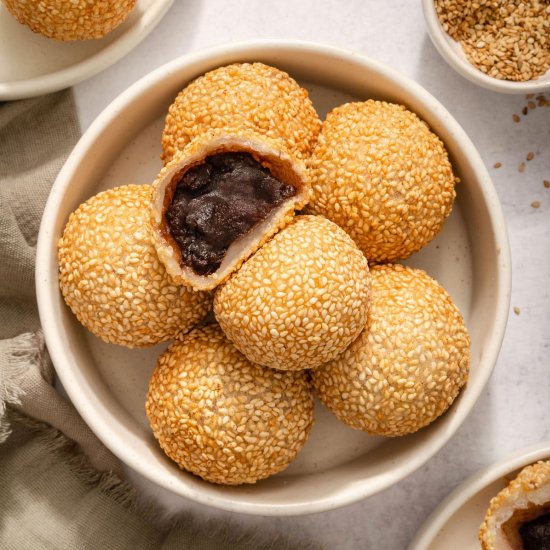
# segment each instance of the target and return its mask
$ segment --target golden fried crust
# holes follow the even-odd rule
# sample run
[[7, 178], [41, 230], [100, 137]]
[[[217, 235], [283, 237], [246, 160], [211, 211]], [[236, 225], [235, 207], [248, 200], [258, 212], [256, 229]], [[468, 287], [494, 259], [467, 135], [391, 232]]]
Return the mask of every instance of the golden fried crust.
[[550, 461], [540, 461], [535, 464], [525, 467], [509, 485], [495, 496], [491, 501], [478, 535], [483, 550], [514, 550], [521, 542], [518, 532], [520, 525], [535, 518], [544, 513], [550, 513]]
[[175, 338], [181, 332], [187, 332], [202, 320], [210, 309], [212, 298], [211, 293], [195, 292], [187, 287], [179, 286], [169, 277], [157, 256], [153, 243], [149, 214], [152, 185], [126, 185], [100, 193], [79, 206], [71, 215], [58, 245], [59, 284], [66, 302], [81, 323], [89, 330], [104, 341], [130, 347], [145, 347]]
[[304, 445], [313, 422], [313, 392], [306, 373], [281, 372], [253, 365], [227, 340], [216, 324], [194, 330], [161, 355], [150, 382], [147, 397], [146, 412], [154, 434], [165, 453], [181, 467], [213, 483], [229, 485], [252, 483], [279, 472], [287, 467]]
[[3, 0], [4, 5], [16, 18], [19, 22], [27, 26], [33, 31], [49, 38], [65, 41], [96, 39], [103, 37], [121, 24], [135, 7], [136, 0]]
[[177, 96], [168, 113], [162, 138], [163, 160], [166, 164], [193, 139], [211, 129], [220, 129], [230, 133], [248, 129], [279, 142], [278, 147], [303, 160], [309, 156], [321, 125], [320, 121], [306, 90], [301, 87], [284, 71], [260, 63], [241, 63], [218, 68], [194, 80]]
[[[212, 130], [194, 140], [167, 165], [161, 171], [153, 185], [154, 189], [151, 210], [154, 241], [159, 257], [164, 264], [168, 272], [178, 283], [190, 286], [197, 290], [210, 290], [224, 282], [242, 263], [260, 247], [276, 232], [287, 225], [293, 219], [295, 210], [303, 208], [309, 200], [311, 191], [304, 164], [279, 148], [280, 143], [261, 136], [249, 130], [242, 130], [237, 134], [228, 134], [223, 130]], [[165, 214], [171, 202], [178, 182], [187, 170], [202, 163], [208, 156], [226, 152], [248, 152], [279, 180], [296, 188], [296, 194], [285, 201], [271, 212], [265, 220], [252, 227], [250, 231], [238, 239], [230, 246], [222, 263], [216, 271], [208, 275], [198, 275], [189, 267], [181, 263], [181, 251], [169, 232]]]
[[252, 256], [226, 283], [217, 289], [214, 302], [214, 312], [225, 334], [251, 362], [277, 369], [290, 370], [314, 368], [338, 355], [357, 337], [366, 323], [370, 294], [370, 279], [367, 261], [346, 233], [332, 222], [317, 216], [297, 216], [290, 225], [278, 233]]
[[399, 436], [412, 433], [427, 425], [448, 409], [468, 377], [470, 340], [460, 313], [445, 290], [423, 271], [399, 265], [385, 265], [371, 267], [372, 291], [370, 313], [365, 329], [343, 354], [312, 372], [313, 383], [322, 402], [342, 421], [352, 427], [374, 435]]
[[415, 115], [403, 106], [370, 100], [362, 103], [349, 103], [336, 108], [328, 114], [311, 157], [308, 162], [313, 194], [308, 210], [329, 218], [347, 231], [370, 261], [379, 262], [404, 259], [430, 242], [442, 227], [451, 210], [455, 195], [454, 185], [456, 181], [443, 142]]

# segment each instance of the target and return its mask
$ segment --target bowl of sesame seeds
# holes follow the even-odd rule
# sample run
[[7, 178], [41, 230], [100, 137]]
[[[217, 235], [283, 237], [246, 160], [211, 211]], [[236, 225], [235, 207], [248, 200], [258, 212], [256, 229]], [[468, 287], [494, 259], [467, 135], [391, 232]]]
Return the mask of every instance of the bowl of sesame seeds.
[[543, 0], [527, 0], [523, 2], [511, 2], [496, 0], [483, 2], [471, 0], [464, 1], [452, 0], [423, 0], [422, 5], [428, 33], [436, 49], [451, 67], [470, 81], [490, 90], [511, 94], [540, 93], [550, 90], [550, 5]]
[[[176, 494], [210, 506], [241, 513], [281, 516], [313, 513], [333, 509], [363, 499], [393, 485], [424, 464], [452, 437], [476, 403], [495, 365], [507, 321], [511, 282], [509, 244], [500, 204], [489, 175], [472, 142], [447, 110], [427, 91], [390, 68], [353, 52], [318, 44], [275, 40], [221, 46], [179, 58], [144, 77], [115, 99], [93, 123], [76, 146], [54, 184], [42, 220], [37, 251], [36, 285], [41, 320], [50, 354], [62, 384], [84, 420], [109, 449], [128, 466], [156, 484]], [[144, 408], [149, 395], [149, 415], [181, 398], [164, 390], [173, 381], [190, 379], [190, 369], [170, 372], [170, 381], [160, 370], [152, 389], [148, 389], [158, 355], [164, 356], [162, 367], [193, 351], [203, 341], [220, 344], [211, 353], [220, 357], [236, 353], [214, 329], [196, 329], [194, 340], [168, 349], [165, 342], [145, 349], [122, 347], [86, 331], [65, 303], [60, 283], [65, 265], [58, 260], [58, 250], [70, 249], [68, 235], [60, 241], [72, 211], [96, 198], [103, 217], [92, 214], [85, 219], [102, 219], [114, 208], [133, 210], [139, 201], [107, 201], [109, 194], [126, 192], [123, 183], [151, 184], [162, 169], [160, 139], [169, 107], [180, 90], [208, 71], [231, 64], [261, 62], [287, 72], [306, 90], [321, 120], [336, 106], [355, 101], [382, 101], [400, 105], [419, 116], [423, 132], [428, 128], [444, 143], [457, 180], [456, 199], [441, 231], [422, 250], [411, 255], [404, 266], [387, 274], [388, 278], [421, 276], [421, 289], [433, 284], [419, 270], [423, 270], [439, 281], [459, 309], [471, 338], [469, 379], [450, 409], [427, 427], [407, 435], [383, 433], [371, 435], [341, 423], [319, 400], [314, 403], [314, 421], [305, 444], [288, 468], [250, 485], [227, 486], [211, 483], [180, 469], [157, 445]], [[334, 239], [358, 253], [339, 229], [308, 214], [290, 227], [316, 244], [305, 249], [303, 265], [309, 270], [312, 256]], [[289, 237], [270, 240], [239, 273], [243, 276], [259, 267], [279, 281], [278, 270], [282, 262], [267, 261], [297, 239]], [[89, 270], [103, 300], [132, 300], [134, 290], [120, 296], [110, 286], [115, 273]], [[133, 227], [126, 236], [117, 221], [113, 234], [122, 242], [115, 253], [135, 261], [125, 248], [132, 239], [142, 240], [142, 233]], [[347, 269], [355, 282], [349, 253], [340, 243], [338, 251], [349, 263], [332, 278], [339, 288]], [[232, 296], [249, 296], [249, 287], [234, 278]], [[219, 321], [230, 323], [220, 312], [227, 301], [221, 293], [213, 307]], [[299, 384], [310, 378], [304, 373], [287, 372], [285, 380], [295, 378]], [[310, 414], [312, 397], [300, 393], [303, 409]], [[253, 381], [252, 368], [240, 358], [241, 371]], [[138, 278], [131, 288], [149, 285], [149, 280]], [[74, 277], [68, 277], [65, 298], [70, 295]], [[443, 387], [452, 385], [446, 374], [440, 379]], [[293, 450], [274, 448], [278, 457]], [[404, 392], [391, 398], [406, 402]], [[160, 421], [157, 432], [165, 431], [168, 426]], [[97, 238], [112, 240], [105, 230]], [[175, 299], [170, 286], [165, 300]], [[181, 449], [169, 447], [179, 459]], [[156, 307], [160, 317], [165, 315], [164, 308]], [[414, 294], [423, 299], [427, 292], [419, 291]], [[77, 242], [87, 249], [90, 240]], [[329, 272], [321, 273], [329, 285]], [[294, 448], [302, 447], [301, 435]], [[434, 156], [428, 148], [423, 155]]]

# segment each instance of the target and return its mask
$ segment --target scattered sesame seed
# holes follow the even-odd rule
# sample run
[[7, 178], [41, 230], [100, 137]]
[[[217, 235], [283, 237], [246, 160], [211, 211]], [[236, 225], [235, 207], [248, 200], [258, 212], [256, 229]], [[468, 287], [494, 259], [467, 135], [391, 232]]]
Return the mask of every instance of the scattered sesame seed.
[[531, 94], [526, 94], [526, 99], [529, 99], [527, 100], [534, 98], [534, 94], [530, 93]]
[[523, 106], [522, 113], [523, 115], [527, 115], [529, 111], [528, 107], [526, 105], [524, 108]]
[[520, 121], [521, 120], [519, 115], [515, 114], [513, 114], [512, 117], [514, 121], [514, 122], [519, 123]]
[[494, 168], [497, 169], [501, 167], [502, 165], [502, 163], [500, 162], [498, 162], [494, 164]]
[[529, 161], [533, 160], [535, 156], [536, 155], [532, 152], [529, 152], [527, 155], [526, 160]]
[[531, 101], [529, 101], [528, 104], [529, 109], [531, 109], [531, 110], [536, 108], [536, 106], [535, 102]]
[[539, 201], [534, 201], [531, 203], [531, 207], [535, 209], [539, 208], [541, 204], [540, 203]]
[[516, 315], [520, 315], [520, 313], [521, 311], [519, 307], [515, 306], [514, 306], [513, 310]]
[[548, 180], [544, 180], [543, 183], [544, 187], [546, 188], [550, 188], [550, 181]]
[[518, 171], [521, 173], [523, 173], [525, 169], [525, 163], [523, 162], [518, 165]]

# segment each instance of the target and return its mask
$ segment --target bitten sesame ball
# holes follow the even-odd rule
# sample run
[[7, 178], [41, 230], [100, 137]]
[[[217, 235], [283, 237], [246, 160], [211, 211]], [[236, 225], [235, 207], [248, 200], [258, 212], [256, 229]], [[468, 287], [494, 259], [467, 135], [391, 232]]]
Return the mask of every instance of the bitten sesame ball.
[[358, 336], [366, 323], [370, 296], [370, 279], [367, 260], [345, 232], [327, 219], [316, 216], [297, 216], [292, 223], [278, 233], [252, 256], [226, 283], [217, 289], [214, 301], [214, 313], [224, 333], [249, 360], [257, 364], [283, 370], [293, 370], [313, 368], [336, 357]]
[[435, 420], [452, 404], [468, 377], [470, 340], [460, 313], [445, 290], [423, 271], [399, 265], [382, 265], [371, 267], [372, 293], [370, 312], [366, 328], [342, 355], [312, 372], [312, 380], [321, 400], [340, 420], [352, 427], [375, 435], [399, 436], [415, 432]]
[[430, 242], [440, 230], [451, 211], [455, 195], [455, 179], [444, 145], [422, 120], [402, 106], [379, 101], [370, 100], [362, 103], [349, 103], [336, 108], [328, 114], [309, 162], [309, 169], [313, 193], [309, 207], [310, 211], [327, 217], [347, 231], [370, 261], [379, 262], [404, 259]]
[[478, 535], [483, 550], [493, 550], [523, 548], [538, 548], [545, 549], [544, 543], [548, 544], [550, 527], [550, 461], [541, 461], [523, 468], [519, 474], [499, 493], [491, 501]]
[[252, 130], [264, 136], [281, 142], [281, 147], [300, 160], [308, 157], [321, 127], [321, 123], [306, 90], [301, 87], [286, 73], [276, 68], [259, 63], [243, 63], [221, 67], [209, 72], [193, 81], [181, 91], [169, 109], [162, 138], [163, 160], [166, 164], [193, 139], [212, 129], [222, 129], [228, 133], [244, 129]]
[[149, 208], [152, 195], [152, 185], [125, 185], [98, 194], [79, 206], [71, 215], [58, 245], [59, 284], [66, 302], [81, 323], [89, 330], [104, 341], [130, 347], [145, 347], [175, 338], [180, 333], [187, 332], [205, 317], [211, 306], [211, 294], [202, 292], [195, 292], [187, 287], [176, 285], [166, 272], [156, 253], [153, 242]]
[[33, 31], [47, 37], [63, 41], [70, 41], [96, 39], [103, 37], [121, 24], [135, 7], [136, 0], [2, 0], [7, 9], [21, 23], [27, 26]]
[[251, 483], [277, 473], [286, 468], [304, 445], [313, 422], [314, 401], [312, 387], [305, 372], [280, 372], [251, 364], [224, 336], [218, 325], [214, 324], [193, 330], [161, 355], [149, 385], [146, 410], [154, 435], [167, 455], [181, 467], [213, 483], [232, 485]]

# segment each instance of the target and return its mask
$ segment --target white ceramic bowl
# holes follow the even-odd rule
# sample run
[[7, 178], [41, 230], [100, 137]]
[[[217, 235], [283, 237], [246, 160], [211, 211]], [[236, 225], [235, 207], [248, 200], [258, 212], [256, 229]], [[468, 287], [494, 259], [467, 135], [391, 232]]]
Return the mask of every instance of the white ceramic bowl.
[[408, 550], [446, 550], [450, 549], [471, 550], [480, 550], [480, 545], [476, 536], [486, 514], [491, 499], [499, 493], [523, 468], [540, 460], [550, 460], [550, 441], [547, 442], [522, 450], [476, 473], [458, 486], [434, 511], [425, 522], [410, 545]]
[[[448, 441], [472, 408], [494, 367], [508, 315], [510, 284], [510, 258], [506, 229], [495, 189], [481, 159], [469, 138], [443, 106], [421, 87], [391, 69], [355, 53], [316, 44], [281, 41], [264, 41], [219, 47], [180, 58], [156, 70], [133, 85], [106, 108], [80, 140], [59, 175], [48, 200], [39, 235], [36, 278], [39, 307], [47, 344], [61, 381], [77, 409], [98, 437], [125, 463], [149, 479], [178, 494], [212, 506], [235, 511], [268, 515], [292, 515], [324, 511], [362, 499], [394, 484], [423, 464]], [[426, 120], [445, 142], [461, 181], [454, 209], [440, 236], [408, 262], [426, 269], [446, 287], [462, 311], [472, 336], [471, 373], [468, 385], [447, 414], [426, 429], [408, 437], [389, 439], [369, 436], [342, 425], [319, 404], [316, 410], [316, 422], [306, 446], [292, 465], [283, 473], [251, 486], [227, 487], [212, 485], [180, 470], [164, 456], [151, 434], [144, 412], [145, 392], [161, 346], [148, 350], [130, 350], [102, 342], [82, 328], [64, 303], [58, 287], [56, 244], [71, 211], [87, 198], [102, 189], [131, 182], [151, 182], [160, 168], [160, 138], [167, 107], [181, 88], [192, 79], [215, 67], [239, 61], [262, 61], [288, 71], [308, 88], [321, 117], [331, 108], [353, 98], [378, 98], [403, 103]]]
[[444, 30], [436, 13], [434, 0], [422, 0], [423, 11], [429, 35], [435, 47], [448, 64], [457, 72], [472, 82], [490, 90], [505, 93], [516, 94], [541, 93], [550, 90], [550, 70], [537, 79], [523, 82], [500, 80], [486, 75], [469, 62], [460, 44], [451, 38]]

